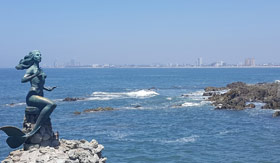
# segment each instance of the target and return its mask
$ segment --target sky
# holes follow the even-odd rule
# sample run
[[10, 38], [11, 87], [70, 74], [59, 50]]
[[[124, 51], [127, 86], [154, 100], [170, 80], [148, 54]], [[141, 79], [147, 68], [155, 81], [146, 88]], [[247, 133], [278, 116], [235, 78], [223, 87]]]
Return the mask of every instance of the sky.
[[255, 58], [256, 63], [280, 63], [280, 0], [274, 0], [156, 0], [53, 0], [44, 1], [32, 0], [10, 0], [6, 1], [2, 0], [0, 4], [0, 67], [14, 67], [26, 55], [35, 48], [42, 52], [42, 64], [49, 65], [66, 63], [73, 59], [82, 64], [153, 64], [162, 63], [195, 64], [198, 57], [202, 57], [205, 64], [217, 61], [223, 61], [227, 63], [241, 63], [247, 58]]

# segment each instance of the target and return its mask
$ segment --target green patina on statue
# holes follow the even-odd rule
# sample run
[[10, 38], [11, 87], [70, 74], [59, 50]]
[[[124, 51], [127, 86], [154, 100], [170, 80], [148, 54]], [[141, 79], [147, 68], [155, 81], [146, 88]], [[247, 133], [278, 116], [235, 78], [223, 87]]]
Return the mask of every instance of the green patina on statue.
[[22, 145], [27, 139], [33, 135], [39, 130], [41, 126], [49, 117], [53, 111], [56, 107], [56, 104], [44, 96], [43, 90], [51, 91], [57, 87], [48, 88], [44, 87], [46, 77], [47, 77], [40, 67], [38, 66], [41, 61], [41, 53], [37, 50], [33, 50], [27, 55], [22, 59], [21, 59], [19, 63], [16, 67], [17, 70], [22, 70], [27, 69], [25, 74], [20, 82], [24, 83], [29, 81], [31, 85], [30, 91], [28, 93], [26, 97], [26, 103], [28, 106], [32, 106], [40, 109], [40, 113], [34, 127], [32, 131], [26, 134], [16, 127], [10, 126], [1, 127], [0, 130], [4, 131], [9, 137], [8, 137], [6, 141], [8, 145], [12, 148], [16, 148]]

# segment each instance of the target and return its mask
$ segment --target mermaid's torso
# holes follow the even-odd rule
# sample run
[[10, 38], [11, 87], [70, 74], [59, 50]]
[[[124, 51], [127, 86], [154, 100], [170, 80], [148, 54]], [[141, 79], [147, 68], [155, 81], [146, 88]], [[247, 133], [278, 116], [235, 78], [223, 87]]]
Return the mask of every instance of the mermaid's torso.
[[42, 71], [42, 73], [35, 77], [30, 81], [31, 86], [30, 91], [35, 91], [38, 95], [43, 96], [43, 90], [45, 82], [45, 75]]
[[29, 102], [29, 97], [31, 97], [33, 95], [44, 96], [43, 90], [45, 82], [46, 77], [47, 77], [45, 73], [41, 70], [40, 74], [30, 80], [31, 87], [27, 95], [26, 99], [27, 105]]

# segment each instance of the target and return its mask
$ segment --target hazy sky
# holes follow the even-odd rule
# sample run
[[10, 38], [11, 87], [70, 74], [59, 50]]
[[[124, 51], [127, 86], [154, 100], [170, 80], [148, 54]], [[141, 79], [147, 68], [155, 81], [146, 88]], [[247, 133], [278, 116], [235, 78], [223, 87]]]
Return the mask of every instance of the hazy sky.
[[0, 67], [13, 67], [30, 51], [34, 49], [40, 50], [42, 54], [42, 64], [52, 65], [54, 61], [61, 64], [74, 59], [84, 64], [104, 63], [121, 64], [181, 63], [194, 64], [198, 57], [202, 57], [204, 64], [222, 60], [228, 63], [236, 63], [243, 62], [246, 57], [254, 57], [257, 63], [265, 63], [269, 62], [280, 63], [280, 0], [274, 0], [147, 0], [50, 0], [44, 1], [32, 0], [8, 0], [0, 2]]

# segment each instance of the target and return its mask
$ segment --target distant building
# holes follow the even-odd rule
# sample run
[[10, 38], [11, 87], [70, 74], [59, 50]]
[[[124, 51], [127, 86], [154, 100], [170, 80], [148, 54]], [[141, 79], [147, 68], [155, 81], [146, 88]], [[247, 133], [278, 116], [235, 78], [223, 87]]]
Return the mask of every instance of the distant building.
[[197, 66], [201, 67], [202, 65], [202, 57], [199, 57], [197, 61]]
[[92, 68], [100, 68], [101, 66], [102, 65], [96, 64], [92, 64]]
[[247, 58], [246, 57], [244, 66], [255, 66], [255, 59], [253, 58]]
[[53, 64], [53, 68], [57, 68], [58, 67], [57, 64], [56, 59]]
[[225, 65], [227, 64], [222, 61], [217, 61], [219, 62], [215, 62], [210, 65], [213, 67], [218, 67], [227, 66]]
[[70, 66], [74, 67], [75, 65], [75, 60], [73, 59], [71, 59], [70, 63], [69, 67]]

